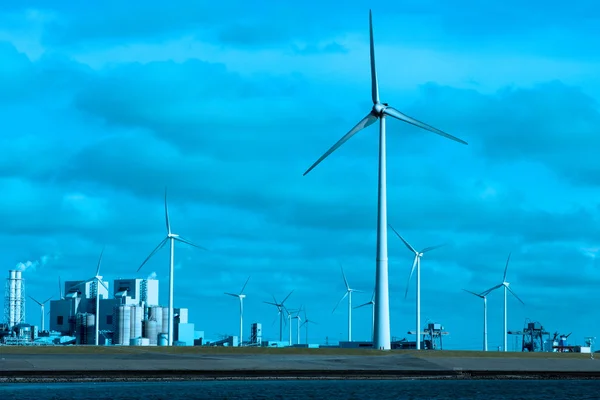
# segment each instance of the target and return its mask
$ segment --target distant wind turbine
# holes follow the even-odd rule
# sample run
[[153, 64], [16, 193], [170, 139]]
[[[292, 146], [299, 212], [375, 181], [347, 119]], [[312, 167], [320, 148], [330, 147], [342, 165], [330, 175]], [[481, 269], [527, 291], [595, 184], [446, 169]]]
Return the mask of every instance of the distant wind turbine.
[[333, 313], [342, 301], [348, 296], [348, 341], [351, 342], [352, 340], [352, 293], [355, 292], [362, 292], [362, 291], [350, 288], [347, 280], [344, 273], [343, 268], [341, 270], [344, 282], [346, 288], [346, 292], [338, 302], [334, 308], [332, 312]]
[[405, 245], [415, 256], [409, 277], [405, 294], [405, 298], [407, 297], [410, 281], [415, 270], [417, 271], [416, 278], [416, 333], [417, 337], [416, 344], [416, 349], [420, 351], [421, 345], [421, 320], [420, 316], [421, 310], [420, 294], [421, 290], [420, 285], [420, 274], [421, 258], [425, 253], [443, 246], [443, 244], [434, 246], [427, 247], [419, 252], [414, 249], [390, 224], [389, 226]]
[[31, 296], [29, 296], [33, 301], [39, 305], [40, 305], [41, 309], [41, 331], [45, 331], [45, 317], [44, 308], [46, 303], [50, 300], [51, 300], [52, 296], [45, 300], [46, 301], [41, 302], [37, 300]]
[[275, 297], [273, 295], [273, 302], [267, 302], [265, 301], [264, 303], [272, 305], [277, 307], [278, 313], [278, 317], [280, 321], [279, 338], [279, 342], [283, 341], [283, 317], [282, 310], [283, 312], [285, 306], [284, 305], [285, 302], [290, 296], [293, 292], [293, 289], [284, 299], [281, 303], [278, 303]]
[[240, 334], [239, 347], [243, 346], [243, 300], [246, 296], [243, 292], [250, 278], [250, 276], [249, 276], [246, 281], [241, 290], [239, 294], [227, 293], [227, 292], [224, 294], [231, 296], [236, 297], [239, 299], [240, 305]]
[[169, 286], [168, 327], [168, 345], [173, 346], [173, 309], [174, 305], [173, 302], [174, 270], [174, 260], [175, 240], [206, 251], [208, 249], [193, 243], [177, 234], [172, 233], [170, 225], [167, 201], [167, 191], [165, 188], [165, 211], [167, 235], [157, 246], [143, 262], [138, 269], [138, 273], [144, 265], [160, 250], [164, 247], [168, 241], [170, 244], [170, 253], [169, 276]]
[[304, 322], [299, 326], [305, 326], [305, 338], [307, 346], [309, 345], [309, 341], [308, 328], [310, 323], [317, 324], [319, 324], [318, 323], [308, 318], [306, 313], [306, 309], [304, 309]]
[[503, 351], [506, 352], [507, 350], [507, 291], [511, 293], [515, 298], [523, 304], [524, 303], [509, 286], [511, 284], [506, 281], [507, 270], [511, 255], [511, 253], [509, 253], [506, 263], [502, 283], [499, 284], [481, 293], [481, 295], [486, 296], [493, 291], [499, 288], [503, 287], [504, 291], [504, 317], [503, 330], [504, 346]]
[[95, 314], [95, 345], [99, 345], [99, 325], [100, 321], [99, 300], [99, 288], [101, 284], [107, 291], [109, 290], [106, 284], [102, 280], [102, 276], [99, 275], [102, 258], [103, 257], [104, 247], [100, 254], [98, 262], [95, 276], [85, 281], [75, 285], [71, 287], [71, 289], [75, 287], [82, 286], [89, 282], [94, 282], [95, 286], [96, 297]]
[[355, 309], [367, 306], [371, 306], [372, 308], [372, 315], [371, 334], [371, 340], [373, 340], [374, 326], [375, 322], [374, 318], [375, 318], [374, 310], [375, 300], [375, 291], [373, 291], [373, 294], [370, 301], [361, 305], [354, 307]]
[[302, 319], [300, 315], [303, 307], [302, 305], [297, 311], [296, 315], [292, 318], [297, 320], [297, 344], [300, 344], [300, 330]]
[[314, 168], [358, 132], [379, 120], [380, 124], [379, 135], [379, 165], [377, 243], [376, 260], [376, 278], [375, 315], [374, 348], [386, 350], [391, 349], [390, 330], [388, 268], [387, 234], [387, 205], [386, 182], [386, 128], [385, 124], [386, 116], [394, 118], [445, 137], [463, 144], [468, 144], [462, 140], [406, 115], [385, 103], [380, 102], [377, 76], [375, 62], [372, 15], [369, 11], [370, 41], [371, 87], [373, 107], [371, 111], [353, 128], [318, 159], [303, 175], [307, 174]]
[[483, 299], [483, 309], [484, 313], [483, 322], [483, 351], [487, 352], [488, 350], [488, 345], [487, 318], [487, 296], [482, 294], [480, 294], [464, 289], [463, 288], [464, 291], [480, 298]]

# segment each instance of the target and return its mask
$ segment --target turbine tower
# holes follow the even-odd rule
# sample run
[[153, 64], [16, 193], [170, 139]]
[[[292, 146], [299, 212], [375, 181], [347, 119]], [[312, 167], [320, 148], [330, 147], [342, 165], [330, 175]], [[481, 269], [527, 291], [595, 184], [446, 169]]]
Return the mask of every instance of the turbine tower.
[[163, 248], [167, 241], [170, 243], [170, 253], [169, 276], [169, 285], [168, 326], [168, 345], [173, 346], [173, 302], [174, 270], [174, 260], [175, 240], [203, 250], [208, 250], [201, 246], [197, 245], [175, 233], [172, 233], [169, 220], [167, 200], [167, 192], [165, 188], [165, 212], [167, 235], [157, 246], [144, 261], [137, 270], [138, 273], [149, 259], [154, 256], [157, 252]]
[[284, 308], [284, 304], [285, 302], [290, 296], [293, 292], [293, 289], [284, 299], [281, 303], [278, 303], [275, 297], [273, 295], [273, 302], [267, 302], [265, 301], [264, 303], [272, 305], [277, 307], [278, 313], [278, 317], [280, 321], [279, 338], [279, 342], [283, 341], [283, 316], [282, 312]]
[[363, 291], [352, 289], [350, 288], [344, 273], [343, 268], [341, 268], [342, 275], [344, 280], [345, 288], [346, 286], [346, 291], [342, 298], [338, 302], [334, 308], [332, 314], [336, 310], [339, 304], [348, 296], [348, 341], [351, 342], [352, 340], [352, 292], [361, 292]]
[[303, 306], [301, 306], [297, 311], [296, 315], [292, 318], [297, 320], [297, 344], [300, 344], [300, 330], [302, 319], [300, 315]]
[[45, 329], [45, 315], [44, 311], [45, 305], [50, 299], [51, 301], [52, 296], [42, 302], [40, 302], [31, 296], [29, 296], [33, 301], [39, 305], [40, 305], [41, 309], [41, 331], [44, 331]]
[[375, 292], [374, 290], [370, 301], [361, 305], [354, 307], [355, 309], [367, 306], [371, 306], [372, 308], [372, 316], [371, 335], [371, 340], [373, 340], [374, 327], [375, 321], [374, 307], [375, 301], [374, 302], [375, 296]]
[[476, 296], [482, 299], [483, 299], [483, 310], [484, 314], [483, 321], [483, 351], [486, 352], [488, 351], [488, 343], [487, 320], [487, 296], [482, 294], [480, 294], [464, 289], [462, 289], [466, 292]]
[[493, 291], [499, 288], [504, 287], [504, 311], [503, 336], [504, 342], [503, 351], [506, 352], [507, 350], [507, 292], [509, 292], [518, 300], [523, 304], [524, 303], [509, 286], [511, 284], [506, 281], [507, 270], [511, 255], [511, 253], [509, 253], [506, 264], [503, 277], [503, 282], [481, 293], [481, 295], [486, 296]]
[[420, 310], [421, 306], [420, 299], [420, 275], [421, 258], [425, 253], [443, 246], [443, 244], [441, 245], [427, 247], [419, 252], [414, 249], [390, 224], [389, 226], [411, 252], [415, 255], [408, 281], [405, 293], [405, 298], [407, 297], [409, 286], [409, 284], [416, 267], [417, 274], [416, 275], [416, 333], [417, 337], [416, 342], [416, 350], [420, 350], [421, 346], [421, 329]]
[[246, 281], [241, 290], [239, 294], [235, 294], [226, 292], [225, 294], [231, 296], [236, 297], [239, 299], [240, 305], [240, 327], [239, 346], [242, 347], [243, 345], [243, 300], [246, 296], [243, 292], [250, 278], [250, 276], [249, 276]]
[[468, 143], [408, 116], [380, 101], [375, 61], [372, 18], [371, 10], [369, 14], [370, 36], [371, 91], [373, 104], [372, 110], [353, 128], [317, 160], [303, 175], [307, 174], [315, 167], [358, 132], [379, 120], [380, 124], [379, 137], [379, 163], [378, 196], [377, 246], [376, 255], [376, 279], [374, 349], [388, 350], [391, 348], [390, 331], [388, 269], [387, 234], [386, 156], [386, 132], [385, 125], [386, 115], [464, 144]]

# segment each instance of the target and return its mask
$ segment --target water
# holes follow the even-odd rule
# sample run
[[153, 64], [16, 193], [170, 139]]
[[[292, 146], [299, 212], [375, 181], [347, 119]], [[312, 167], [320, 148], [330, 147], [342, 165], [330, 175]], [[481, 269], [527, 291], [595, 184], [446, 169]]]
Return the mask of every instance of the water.
[[290, 381], [215, 381], [124, 383], [20, 384], [0, 384], [0, 398], [5, 399], [35, 400], [66, 399], [98, 400], [107, 399], [166, 399], [170, 400], [183, 399], [189, 400], [194, 399], [228, 400], [241, 399], [283, 399], [287, 400], [302, 399], [367, 399], [453, 400], [465, 399], [474, 400], [533, 400], [598, 399], [600, 395], [600, 381], [590, 380], [535, 381], [531, 380], [443, 380], [325, 381], [288, 380]]

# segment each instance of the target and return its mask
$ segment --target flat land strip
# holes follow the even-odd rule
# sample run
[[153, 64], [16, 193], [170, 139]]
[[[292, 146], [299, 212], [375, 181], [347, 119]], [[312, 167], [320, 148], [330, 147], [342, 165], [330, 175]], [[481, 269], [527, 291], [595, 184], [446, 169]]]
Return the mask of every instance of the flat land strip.
[[254, 379], [480, 379], [583, 379], [600, 379], [600, 360], [591, 359], [590, 354], [566, 353], [513, 353], [465, 351], [394, 351], [384, 352], [360, 349], [245, 348], [208, 347], [66, 346], [0, 346], [0, 382], [39, 382], [145, 380]]

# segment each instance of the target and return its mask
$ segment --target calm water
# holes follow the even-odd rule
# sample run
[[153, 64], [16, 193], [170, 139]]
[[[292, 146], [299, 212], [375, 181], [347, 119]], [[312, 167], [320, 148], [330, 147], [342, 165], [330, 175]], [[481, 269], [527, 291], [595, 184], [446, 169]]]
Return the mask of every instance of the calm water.
[[587, 380], [583, 381], [568, 380], [562, 381], [516, 381], [482, 380], [462, 381], [405, 380], [401, 381], [226, 381], [139, 383], [117, 383], [31, 384], [0, 384], [0, 399], [34, 399], [38, 400], [59, 399], [166, 399], [170, 400], [183, 399], [283, 399], [287, 400], [300, 399], [404, 399], [419, 400], [424, 399], [447, 400], [467, 399], [471, 400], [546, 399], [558, 400], [571, 399], [583, 400], [600, 398], [600, 381]]

